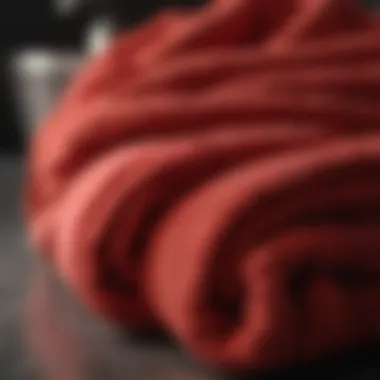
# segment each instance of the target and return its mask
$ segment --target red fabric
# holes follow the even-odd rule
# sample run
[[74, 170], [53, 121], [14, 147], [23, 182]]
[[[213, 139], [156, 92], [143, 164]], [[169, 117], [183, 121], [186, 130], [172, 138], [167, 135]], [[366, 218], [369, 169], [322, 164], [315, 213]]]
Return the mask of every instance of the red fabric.
[[299, 363], [380, 338], [380, 175], [380, 21], [360, 12], [349, 0], [247, 0], [217, 0], [195, 13], [167, 12], [136, 31], [121, 37], [105, 54], [80, 72], [61, 104], [36, 136], [30, 155], [28, 186], [28, 214], [32, 238], [39, 250], [52, 261], [74, 292], [95, 312], [135, 330], [162, 328], [174, 336], [184, 347], [212, 365], [228, 370], [262, 369]]

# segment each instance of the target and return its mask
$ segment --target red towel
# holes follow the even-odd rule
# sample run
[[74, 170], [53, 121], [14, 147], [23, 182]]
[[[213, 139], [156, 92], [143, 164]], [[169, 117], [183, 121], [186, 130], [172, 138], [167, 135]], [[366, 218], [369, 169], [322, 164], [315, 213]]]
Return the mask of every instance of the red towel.
[[244, 0], [216, 0], [195, 13], [168, 12], [135, 31], [120, 38], [107, 52], [78, 75], [62, 102], [37, 135], [31, 150], [28, 183], [28, 212], [32, 238], [39, 250], [52, 261], [68, 284], [90, 309], [102, 316], [136, 330], [160, 328], [169, 332], [188, 350], [210, 364], [226, 370], [264, 369], [300, 363], [380, 338], [380, 61], [380, 20], [360, 12], [349, 0]]

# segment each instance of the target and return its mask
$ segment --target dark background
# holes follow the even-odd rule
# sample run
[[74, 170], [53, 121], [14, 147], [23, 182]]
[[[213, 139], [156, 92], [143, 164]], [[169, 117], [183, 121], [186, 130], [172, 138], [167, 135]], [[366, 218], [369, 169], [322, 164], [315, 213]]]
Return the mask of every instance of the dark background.
[[0, 6], [0, 115], [1, 119], [0, 134], [0, 151], [20, 151], [22, 138], [21, 127], [18, 115], [19, 110], [15, 106], [15, 96], [13, 92], [11, 80], [8, 70], [8, 57], [17, 50], [28, 46], [42, 46], [75, 47], [79, 45], [83, 28], [88, 17], [84, 12], [79, 12], [66, 20], [61, 18], [55, 13], [50, 0], [13, 0], [4, 2]]
[[85, 28], [94, 16], [100, 13], [105, 13], [111, 16], [121, 29], [127, 28], [147, 18], [165, 6], [177, 5], [190, 6], [201, 4], [205, 0], [140, 0], [136, 1], [124, 0], [74, 0], [72, 12], [63, 15], [57, 13], [53, 0], [12, 0], [3, 2], [0, 6], [0, 141], [0, 152], [22, 152], [22, 127], [20, 123], [19, 110], [16, 106], [16, 97], [9, 73], [9, 66], [8, 57], [17, 50], [30, 46], [35, 46], [71, 49], [80, 49], [83, 39], [83, 35]]

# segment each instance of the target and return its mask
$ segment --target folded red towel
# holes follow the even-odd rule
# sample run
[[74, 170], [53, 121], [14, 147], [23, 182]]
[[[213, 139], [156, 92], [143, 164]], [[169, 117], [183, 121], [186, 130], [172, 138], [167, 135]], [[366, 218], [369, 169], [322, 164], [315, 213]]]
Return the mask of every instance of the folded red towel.
[[182, 345], [209, 363], [227, 370], [258, 369], [294, 364], [380, 338], [380, 176], [380, 21], [360, 12], [347, 0], [279, 0], [274, 3], [263, 0], [217, 0], [196, 13], [167, 13], [138, 30], [119, 39], [110, 50], [79, 74], [62, 103], [35, 138], [30, 157], [28, 191], [28, 213], [32, 236], [38, 248], [51, 259], [69, 285], [91, 309], [108, 318], [138, 330], [162, 328], [173, 334]]

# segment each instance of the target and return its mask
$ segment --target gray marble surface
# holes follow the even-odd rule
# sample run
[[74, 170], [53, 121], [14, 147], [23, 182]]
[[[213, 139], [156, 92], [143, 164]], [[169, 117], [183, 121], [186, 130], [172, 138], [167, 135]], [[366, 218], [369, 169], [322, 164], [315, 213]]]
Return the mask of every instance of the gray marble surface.
[[21, 160], [13, 157], [0, 157], [0, 164], [0, 380], [28, 380], [35, 379], [34, 363], [27, 353], [23, 321], [28, 281], [31, 269], [31, 258], [22, 225], [21, 210]]
[[[226, 378], [201, 368], [172, 345], [160, 340], [145, 340], [133, 339], [128, 335], [108, 326], [92, 317], [76, 303], [74, 299], [61, 284], [53, 270], [36, 259], [26, 241], [21, 215], [22, 183], [22, 160], [10, 157], [1, 157], [0, 162], [0, 380], [198, 380], [218, 380]], [[264, 376], [250, 376], [249, 379], [282, 379], [286, 378], [299, 379], [320, 379], [324, 377], [330, 379], [380, 379], [380, 350], [373, 350], [336, 361], [280, 374]]]

